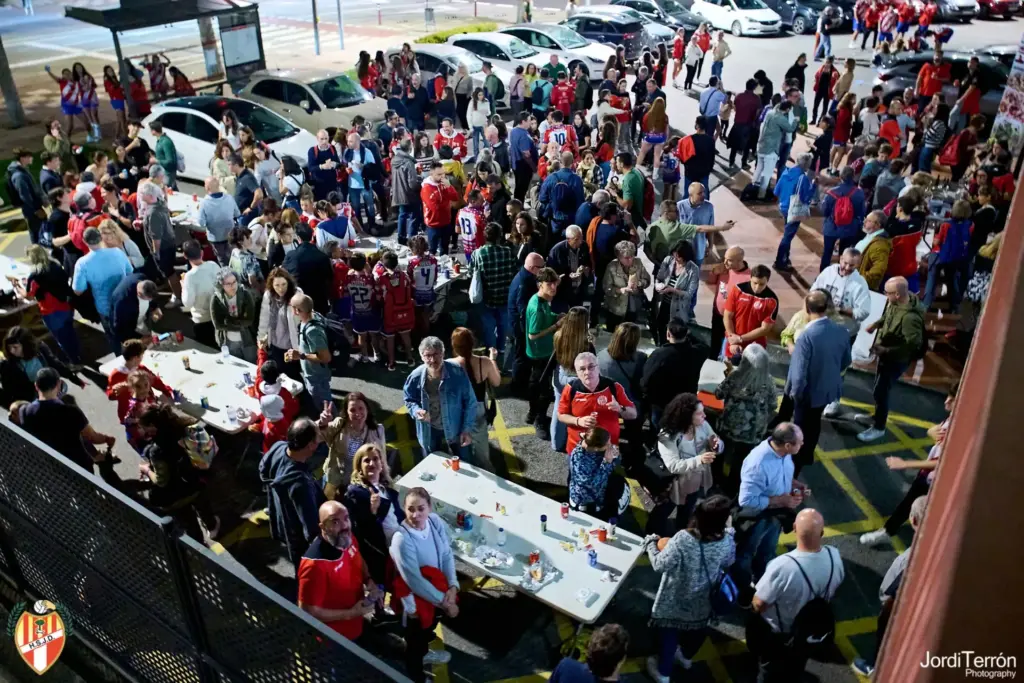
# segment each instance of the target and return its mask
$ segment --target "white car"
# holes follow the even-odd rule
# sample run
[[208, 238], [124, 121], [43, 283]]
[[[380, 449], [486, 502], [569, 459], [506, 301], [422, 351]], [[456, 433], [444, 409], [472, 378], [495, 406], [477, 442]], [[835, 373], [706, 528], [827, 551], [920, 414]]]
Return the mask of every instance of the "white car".
[[514, 72], [519, 65], [525, 68], [531, 63], [539, 69], [548, 63], [548, 55], [542, 53], [514, 36], [498, 32], [482, 32], [480, 33], [462, 33], [450, 36], [447, 43], [467, 50], [483, 61], [488, 61], [494, 66]]
[[[415, 49], [416, 61], [420, 71], [422, 81], [425, 85], [443, 69], [449, 76], [449, 84], [455, 86], [451, 78], [461, 64], [466, 66], [473, 80], [474, 88], [483, 88], [486, 75], [482, 71], [482, 61], [470, 51], [454, 45], [444, 44], [417, 44]], [[506, 97], [498, 103], [499, 108], [508, 108], [508, 85], [515, 71], [493, 64], [493, 72], [505, 86]], [[400, 46], [388, 50], [385, 54], [386, 62], [390, 64], [393, 56], [400, 54]]]
[[386, 101], [363, 89], [359, 83], [348, 75], [311, 69], [290, 69], [257, 71], [250, 75], [239, 95], [266, 107], [311, 133], [325, 128], [332, 137], [337, 129], [350, 130], [354, 116], [363, 116], [371, 132], [375, 132], [385, 117]]
[[230, 109], [236, 114], [241, 124], [252, 129], [256, 139], [269, 145], [278, 157], [293, 156], [305, 168], [308, 150], [317, 143], [313, 134], [298, 127], [267, 108], [243, 99], [215, 96], [195, 96], [168, 100], [153, 105], [151, 114], [144, 119], [140, 135], [147, 141], [151, 148], [155, 148], [155, 141], [148, 127], [151, 122], [158, 121], [163, 125], [164, 132], [173, 142], [177, 152], [184, 157], [185, 169], [178, 172], [179, 177], [202, 180], [209, 175], [210, 164], [218, 138], [218, 126], [225, 110]]
[[537, 23], [524, 23], [502, 28], [500, 32], [515, 36], [543, 54], [557, 54], [561, 62], [567, 65], [570, 72], [574, 71], [577, 63], [584, 63], [593, 82], [602, 80], [604, 67], [609, 57], [616, 53], [613, 47], [588, 40], [572, 29], [559, 24]]
[[734, 36], [755, 35], [778, 35], [781, 31], [781, 17], [760, 0], [694, 0], [689, 10], [702, 16], [716, 28], [731, 31]]

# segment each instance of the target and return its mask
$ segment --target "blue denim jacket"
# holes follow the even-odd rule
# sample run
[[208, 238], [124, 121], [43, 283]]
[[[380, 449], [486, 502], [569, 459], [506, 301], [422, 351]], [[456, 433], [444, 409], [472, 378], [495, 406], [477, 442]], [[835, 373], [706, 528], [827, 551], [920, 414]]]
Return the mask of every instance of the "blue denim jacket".
[[[443, 365], [440, 385], [441, 415], [445, 439], [449, 441], [457, 439], [461, 433], [472, 433], [475, 424], [477, 413], [477, 402], [469, 377], [463, 369], [453, 361], [447, 359]], [[429, 401], [424, 385], [425, 365], [421, 365], [412, 371], [404, 385], [404, 402], [416, 425], [417, 438], [424, 450], [424, 455], [429, 454], [430, 432], [430, 421], [415, 420], [415, 412], [420, 409], [429, 411]]]

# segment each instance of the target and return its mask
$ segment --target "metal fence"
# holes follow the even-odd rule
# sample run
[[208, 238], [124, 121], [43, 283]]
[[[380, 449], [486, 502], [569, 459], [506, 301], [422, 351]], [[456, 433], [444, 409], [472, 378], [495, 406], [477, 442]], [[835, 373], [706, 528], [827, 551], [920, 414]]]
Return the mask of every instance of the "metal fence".
[[408, 681], [405, 677], [354, 644], [341, 637], [245, 573], [235, 571], [204, 546], [176, 532], [169, 519], [154, 514], [85, 472], [11, 423], [0, 423], [0, 577], [23, 594], [62, 604], [85, 645], [131, 680], [177, 683], [256, 681], [263, 683], [289, 682]]

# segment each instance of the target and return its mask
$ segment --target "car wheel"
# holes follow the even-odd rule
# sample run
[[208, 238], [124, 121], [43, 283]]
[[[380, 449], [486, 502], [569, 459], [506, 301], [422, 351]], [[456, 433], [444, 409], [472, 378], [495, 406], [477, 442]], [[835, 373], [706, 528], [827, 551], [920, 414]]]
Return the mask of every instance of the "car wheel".
[[989, 9], [986, 5], [981, 5], [979, 9], [979, 18], [984, 19], [989, 19]]
[[798, 16], [794, 18], [792, 26], [792, 32], [796, 35], [801, 35], [806, 33], [807, 27], [807, 23], [805, 18], [801, 16]]
[[734, 36], [738, 37], [742, 37], [743, 33], [742, 26], [739, 21], [734, 21], [731, 27], [731, 32]]

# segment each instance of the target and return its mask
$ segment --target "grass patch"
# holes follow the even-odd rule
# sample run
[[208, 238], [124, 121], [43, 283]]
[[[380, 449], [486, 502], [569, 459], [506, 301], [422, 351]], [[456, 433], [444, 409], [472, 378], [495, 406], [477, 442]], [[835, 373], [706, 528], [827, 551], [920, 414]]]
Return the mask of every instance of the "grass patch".
[[493, 22], [480, 22], [482, 23], [469, 24], [429, 34], [415, 40], [416, 43], [425, 44], [441, 44], [446, 43], [449, 37], [464, 33], [492, 32], [497, 30], [498, 26]]

